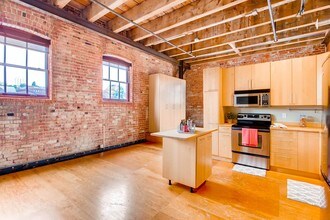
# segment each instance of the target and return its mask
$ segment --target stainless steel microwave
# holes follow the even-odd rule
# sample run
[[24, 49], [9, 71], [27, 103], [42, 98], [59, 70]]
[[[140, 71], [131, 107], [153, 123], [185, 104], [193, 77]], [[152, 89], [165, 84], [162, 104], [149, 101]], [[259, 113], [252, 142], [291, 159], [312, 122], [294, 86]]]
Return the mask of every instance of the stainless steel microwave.
[[234, 106], [237, 107], [266, 107], [270, 105], [270, 90], [250, 90], [246, 91], [235, 91], [234, 96]]

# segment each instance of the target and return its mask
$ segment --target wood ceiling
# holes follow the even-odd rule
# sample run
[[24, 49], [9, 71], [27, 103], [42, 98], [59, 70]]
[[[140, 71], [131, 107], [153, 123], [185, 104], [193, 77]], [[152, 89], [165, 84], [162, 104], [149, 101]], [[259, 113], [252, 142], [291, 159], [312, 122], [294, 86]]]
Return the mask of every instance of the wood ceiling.
[[[232, 58], [270, 51], [275, 51], [317, 44], [328, 43], [330, 32], [330, 0], [305, 0], [303, 16], [296, 16], [301, 7], [301, 0], [271, 0], [272, 7], [278, 41], [274, 43], [274, 39], [268, 7], [266, 0], [50, 0], [52, 4], [64, 10], [72, 8], [81, 12], [80, 16], [92, 23], [102, 23], [106, 28], [129, 38], [177, 60], [192, 64]], [[101, 3], [116, 12], [140, 25], [144, 28], [158, 35], [157, 37], [111, 13], [108, 9], [100, 6], [97, 2]], [[166, 43], [158, 37], [168, 40], [171, 44]]]

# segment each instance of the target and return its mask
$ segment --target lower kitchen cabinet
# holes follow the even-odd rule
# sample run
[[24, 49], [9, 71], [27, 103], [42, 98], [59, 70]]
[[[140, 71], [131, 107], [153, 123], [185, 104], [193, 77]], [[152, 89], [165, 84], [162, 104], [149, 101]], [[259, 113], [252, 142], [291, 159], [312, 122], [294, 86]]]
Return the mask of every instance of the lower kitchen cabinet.
[[281, 168], [306, 172], [308, 173], [319, 174], [320, 166], [319, 152], [320, 144], [320, 134], [315, 132], [293, 131], [271, 130], [271, 155], [270, 160], [271, 166]]
[[231, 126], [226, 125], [224, 126], [219, 125], [218, 140], [218, 150], [216, 151], [214, 151], [213, 156], [215, 156], [215, 159], [226, 159], [227, 161], [232, 159], [231, 142], [232, 144], [231, 137]]

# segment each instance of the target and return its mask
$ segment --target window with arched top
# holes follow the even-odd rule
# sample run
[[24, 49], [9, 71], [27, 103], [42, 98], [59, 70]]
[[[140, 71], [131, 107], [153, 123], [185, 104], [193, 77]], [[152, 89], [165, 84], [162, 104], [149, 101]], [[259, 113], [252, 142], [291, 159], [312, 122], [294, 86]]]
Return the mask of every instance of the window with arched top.
[[6, 26], [0, 25], [0, 95], [36, 96], [47, 97], [48, 95], [48, 53], [50, 41], [29, 33]]
[[107, 56], [103, 56], [103, 69], [102, 67], [103, 77], [102, 96], [104, 100], [127, 101], [129, 101], [130, 74], [129, 73], [131, 66], [131, 64], [125, 61], [121, 60], [117, 58]]

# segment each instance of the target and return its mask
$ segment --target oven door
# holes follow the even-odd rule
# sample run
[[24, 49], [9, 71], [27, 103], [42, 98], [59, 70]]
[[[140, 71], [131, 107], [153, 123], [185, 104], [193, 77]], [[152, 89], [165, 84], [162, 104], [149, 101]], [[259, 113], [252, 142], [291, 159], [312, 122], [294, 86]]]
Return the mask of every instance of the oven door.
[[258, 93], [254, 94], [235, 94], [234, 97], [234, 106], [239, 107], [247, 107], [260, 106], [260, 94]]
[[270, 155], [270, 133], [265, 131], [258, 131], [258, 147], [244, 146], [242, 143], [242, 130], [240, 129], [235, 129], [237, 130], [232, 130], [232, 151], [235, 152], [239, 152], [257, 155], [265, 156], [269, 157]]

